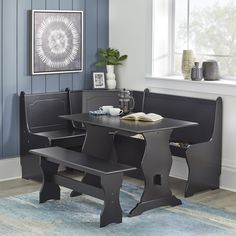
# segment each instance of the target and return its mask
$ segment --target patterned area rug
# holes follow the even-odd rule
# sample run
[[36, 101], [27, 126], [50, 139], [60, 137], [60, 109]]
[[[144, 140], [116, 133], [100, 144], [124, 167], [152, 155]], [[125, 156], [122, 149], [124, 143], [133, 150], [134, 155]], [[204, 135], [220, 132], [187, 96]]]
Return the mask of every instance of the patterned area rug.
[[141, 187], [125, 182], [120, 195], [122, 208], [124, 212], [123, 217], [123, 223], [119, 224], [113, 224], [103, 228], [99, 228], [99, 217], [102, 207], [102, 201], [96, 199], [85, 195], [80, 196], [73, 198], [69, 197], [70, 190], [63, 188], [60, 202], [53, 200], [43, 204], [38, 204], [38, 192], [0, 199], [0, 236], [7, 236], [87, 236], [122, 235], [149, 236], [153, 235], [158, 236], [179, 236], [212, 235], [216, 236], [221, 235], [236, 235], [236, 214], [231, 213], [207, 207], [203, 205], [191, 203], [187, 200], [183, 200], [183, 204], [176, 207], [164, 207], [146, 212], [139, 216], [131, 218], [127, 217], [128, 213], [140, 197], [142, 191]]

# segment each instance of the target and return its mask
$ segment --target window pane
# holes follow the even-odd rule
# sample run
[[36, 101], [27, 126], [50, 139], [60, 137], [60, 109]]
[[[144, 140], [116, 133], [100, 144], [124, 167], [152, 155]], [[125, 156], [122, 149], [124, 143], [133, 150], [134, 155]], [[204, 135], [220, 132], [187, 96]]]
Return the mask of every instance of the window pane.
[[163, 0], [154, 0], [153, 3], [153, 17], [154, 15], [153, 22], [153, 74], [158, 75], [163, 75], [168, 73], [169, 67], [168, 68], [169, 62], [169, 28], [169, 1]]
[[187, 47], [187, 27], [188, 9], [188, 1], [186, 0], [176, 0], [175, 9], [175, 52], [180, 53], [185, 49], [189, 49]]
[[[204, 54], [204, 60], [210, 59], [211, 55], [216, 55], [214, 59], [218, 61], [220, 65], [220, 71], [222, 75], [228, 75], [235, 76], [235, 58], [231, 56], [236, 55], [236, 1], [228, 0], [206, 0], [202, 1], [196, 0], [191, 0], [190, 5], [190, 43], [191, 47], [195, 52], [197, 56], [201, 60], [203, 60], [199, 54]], [[228, 57], [221, 57], [223, 56], [230, 56]]]
[[182, 57], [182, 53], [184, 49], [188, 49], [188, 29], [187, 31], [188, 25], [188, 0], [176, 0], [175, 3], [175, 45], [174, 64], [174, 74], [178, 75], [182, 75], [181, 70]]
[[195, 54], [196, 61], [201, 62], [212, 59], [218, 61], [220, 69], [220, 74], [223, 76], [236, 76], [236, 0], [154, 0], [154, 14], [153, 37], [153, 73], [158, 74], [170, 74], [172, 71], [176, 74], [181, 74], [181, 65], [182, 51], [185, 49], [192, 49]]
[[196, 0], [190, 0], [190, 44], [192, 49], [198, 54], [205, 54], [228, 55], [232, 55], [232, 53], [236, 53], [236, 47], [235, 45], [236, 41], [235, 37], [236, 29], [236, 1], [228, 0], [206, 0], [202, 1]]
[[181, 67], [182, 61], [182, 53], [176, 53], [174, 56], [174, 61], [175, 75], [182, 75]]

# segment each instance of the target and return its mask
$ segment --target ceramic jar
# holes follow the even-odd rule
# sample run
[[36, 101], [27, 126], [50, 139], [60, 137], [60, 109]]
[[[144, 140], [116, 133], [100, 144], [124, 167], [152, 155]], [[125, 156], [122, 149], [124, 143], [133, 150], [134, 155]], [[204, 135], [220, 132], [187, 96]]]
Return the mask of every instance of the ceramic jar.
[[210, 60], [203, 62], [202, 66], [203, 72], [203, 76], [204, 80], [210, 80], [208, 81], [217, 80], [219, 79], [219, 69], [217, 61], [213, 60]]
[[202, 68], [199, 67], [199, 62], [194, 62], [194, 67], [192, 67], [191, 72], [191, 79], [194, 81], [198, 81], [202, 80]]
[[116, 78], [114, 71], [114, 65], [107, 65], [106, 67], [107, 71], [106, 75], [107, 81], [106, 79], [107, 88], [110, 89], [115, 89], [116, 87], [116, 82], [115, 78]]
[[184, 79], [191, 79], [191, 70], [194, 64], [194, 55], [192, 50], [183, 50], [182, 61], [182, 73], [184, 77]]

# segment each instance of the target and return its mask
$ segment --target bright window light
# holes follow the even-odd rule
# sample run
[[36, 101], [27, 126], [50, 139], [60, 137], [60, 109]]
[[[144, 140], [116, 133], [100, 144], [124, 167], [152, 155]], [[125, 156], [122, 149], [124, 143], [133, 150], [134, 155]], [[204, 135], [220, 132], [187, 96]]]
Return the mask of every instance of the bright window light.
[[211, 59], [218, 61], [220, 69], [221, 76], [229, 77], [236, 77], [236, 0], [153, 0], [153, 24], [152, 47], [152, 75], [181, 75], [181, 67], [182, 51], [185, 49], [192, 49], [195, 54], [195, 61], [201, 62]]

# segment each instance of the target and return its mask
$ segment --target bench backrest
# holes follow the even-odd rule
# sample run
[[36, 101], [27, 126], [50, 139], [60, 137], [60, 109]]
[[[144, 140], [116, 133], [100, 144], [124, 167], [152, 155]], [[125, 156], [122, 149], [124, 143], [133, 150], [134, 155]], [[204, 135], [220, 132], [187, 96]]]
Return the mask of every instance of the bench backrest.
[[[93, 111], [104, 105], [112, 105], [116, 107], [118, 106], [118, 91], [110, 90], [77, 90], [71, 91], [68, 89], [65, 90], [68, 92], [70, 107], [70, 112], [71, 114], [82, 113], [88, 113], [89, 111]], [[72, 122], [75, 127], [80, 128], [81, 124], [77, 122]]]
[[67, 92], [62, 92], [42, 94], [25, 94], [23, 91], [21, 94], [21, 114], [25, 115], [25, 120], [27, 128], [32, 132], [39, 132], [57, 130], [61, 129], [68, 128], [68, 122], [58, 117], [60, 115], [64, 115], [69, 114], [68, 96]]
[[110, 90], [77, 90], [71, 91], [67, 90], [69, 93], [70, 106], [71, 112], [72, 114], [79, 113], [88, 113], [89, 111], [93, 111], [104, 105], [112, 105], [116, 107], [119, 105], [118, 102], [118, 91]]
[[[154, 93], [146, 93], [144, 105], [144, 112], [147, 113], [153, 112], [161, 115], [164, 117], [197, 122], [200, 124], [197, 126], [191, 127], [178, 129], [174, 130], [171, 136], [171, 140], [176, 141], [191, 143], [197, 143], [207, 141], [211, 138], [213, 134], [216, 117], [216, 111], [217, 101], [221, 103], [221, 99], [213, 100], [204, 99], [188, 97], [171, 95], [162, 94]], [[142, 97], [143, 92], [139, 92], [135, 91], [133, 95], [137, 97], [137, 104], [141, 105]]]

